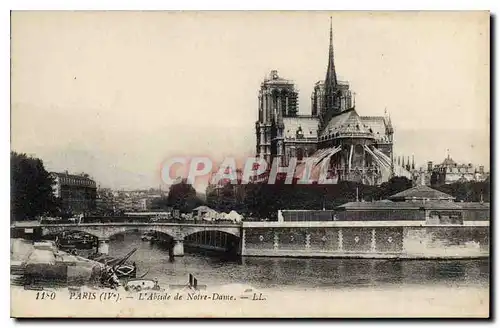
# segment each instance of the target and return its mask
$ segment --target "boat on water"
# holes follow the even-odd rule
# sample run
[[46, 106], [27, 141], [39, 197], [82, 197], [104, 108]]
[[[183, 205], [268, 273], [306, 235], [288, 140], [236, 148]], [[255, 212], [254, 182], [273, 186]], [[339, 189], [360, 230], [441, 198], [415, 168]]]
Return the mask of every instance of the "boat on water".
[[153, 236], [145, 234], [144, 233], [141, 237], [141, 240], [144, 241], [151, 241], [153, 240]]
[[112, 268], [114, 273], [119, 279], [124, 278], [136, 278], [137, 271], [137, 267], [135, 262], [131, 263], [127, 262], [128, 258], [137, 250], [135, 248], [133, 251], [126, 255], [122, 258], [118, 258], [100, 254], [96, 256], [92, 256], [91, 259]]
[[128, 281], [127, 281], [125, 285], [124, 286], [125, 290], [130, 291], [141, 291], [148, 290], [157, 291], [161, 289], [158, 283], [158, 280], [154, 279], [133, 279]]
[[92, 284], [100, 280], [101, 273], [105, 271], [105, 266], [99, 263], [80, 257], [71, 255], [64, 251], [60, 251], [53, 241], [44, 241], [40, 242], [36, 242], [31, 245], [23, 245], [27, 248], [26, 254], [22, 260], [16, 262], [14, 267], [11, 270], [12, 283], [27, 286], [41, 285], [50, 286], [73, 284]]
[[90, 235], [84, 233], [78, 232], [72, 232], [68, 233], [63, 233], [61, 237], [56, 237], [56, 243], [59, 248], [64, 250], [83, 249], [91, 249], [98, 246], [96, 238]]
[[147, 241], [151, 242], [156, 240], [156, 237], [154, 232], [150, 231], [142, 234], [141, 239], [143, 241]]
[[117, 265], [113, 265], [113, 263], [120, 259], [107, 256], [100, 256], [102, 257], [93, 258], [93, 260], [106, 265], [114, 267], [114, 271], [118, 278], [125, 278], [123, 277], [131, 278], [135, 278], [136, 276], [137, 270], [135, 262], [131, 263], [126, 263]]
[[[17, 260], [11, 263], [11, 284], [23, 286], [27, 288], [39, 288], [61, 286], [81, 286], [85, 285], [112, 288], [123, 286], [120, 280], [135, 279], [137, 270], [135, 263], [131, 264], [127, 262], [137, 249], [133, 250], [122, 257], [116, 258], [105, 256], [95, 256], [88, 258], [72, 255], [59, 249], [54, 241], [43, 241], [30, 244], [14, 241], [11, 250]], [[147, 273], [138, 278], [143, 278]]]

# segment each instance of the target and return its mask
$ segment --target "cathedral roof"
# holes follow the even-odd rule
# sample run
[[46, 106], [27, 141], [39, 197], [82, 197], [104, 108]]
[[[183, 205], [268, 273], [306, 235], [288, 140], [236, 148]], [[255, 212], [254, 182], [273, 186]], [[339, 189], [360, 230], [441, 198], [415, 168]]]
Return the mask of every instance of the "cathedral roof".
[[318, 138], [318, 120], [316, 117], [308, 116], [300, 116], [296, 117], [283, 117], [284, 131], [284, 138], [297, 138], [298, 132], [301, 133], [304, 138]]
[[376, 139], [381, 139], [386, 136], [386, 122], [384, 117], [382, 116], [360, 116], [361, 121], [366, 125], [367, 125], [369, 130], [371, 129], [371, 131]]
[[352, 135], [368, 137], [373, 137], [373, 134], [369, 130], [369, 126], [365, 124], [354, 109], [350, 109], [339, 114], [331, 118], [326, 126], [321, 133], [321, 137], [325, 137], [331, 135], [342, 137], [342, 135]]

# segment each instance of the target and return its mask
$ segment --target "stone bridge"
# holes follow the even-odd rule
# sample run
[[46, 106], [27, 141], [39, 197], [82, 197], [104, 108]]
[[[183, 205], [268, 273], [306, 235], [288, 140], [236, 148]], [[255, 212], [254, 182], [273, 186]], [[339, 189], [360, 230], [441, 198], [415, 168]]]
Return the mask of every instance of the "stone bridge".
[[111, 236], [132, 231], [137, 231], [141, 232], [154, 231], [165, 234], [173, 238], [174, 242], [174, 256], [183, 256], [184, 252], [184, 247], [183, 245], [185, 237], [196, 233], [214, 231], [226, 233], [234, 236], [240, 238], [241, 232], [241, 225], [228, 223], [154, 223], [133, 223], [128, 222], [96, 223], [40, 224], [39, 222], [30, 224], [14, 224], [14, 228], [40, 228], [42, 236], [53, 235], [68, 231], [77, 231], [86, 233], [95, 236], [99, 242], [99, 252], [107, 255], [109, 248], [109, 240]]

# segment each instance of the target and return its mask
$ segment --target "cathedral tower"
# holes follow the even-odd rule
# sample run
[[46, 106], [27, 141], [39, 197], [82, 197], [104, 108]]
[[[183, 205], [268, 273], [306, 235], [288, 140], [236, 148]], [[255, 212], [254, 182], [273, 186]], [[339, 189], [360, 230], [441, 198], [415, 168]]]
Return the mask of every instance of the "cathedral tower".
[[256, 131], [257, 147], [256, 151], [259, 157], [263, 158], [269, 162], [275, 157], [281, 157], [283, 153], [283, 118], [290, 117], [297, 117], [298, 105], [297, 103], [298, 95], [293, 82], [280, 77], [277, 70], [272, 70], [269, 76], [265, 78], [261, 85], [259, 92], [259, 111], [258, 120], [256, 123]]

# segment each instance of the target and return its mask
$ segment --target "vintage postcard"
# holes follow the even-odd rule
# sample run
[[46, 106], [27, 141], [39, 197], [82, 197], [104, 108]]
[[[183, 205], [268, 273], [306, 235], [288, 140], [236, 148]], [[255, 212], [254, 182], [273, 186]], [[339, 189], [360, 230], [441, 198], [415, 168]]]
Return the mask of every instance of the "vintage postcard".
[[84, 317], [141, 318], [200, 317], [465, 318], [489, 318], [490, 314], [490, 12], [266, 12], [12, 11], [11, 18], [11, 204], [10, 241], [11, 317]]

